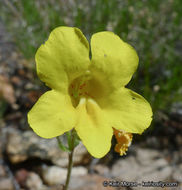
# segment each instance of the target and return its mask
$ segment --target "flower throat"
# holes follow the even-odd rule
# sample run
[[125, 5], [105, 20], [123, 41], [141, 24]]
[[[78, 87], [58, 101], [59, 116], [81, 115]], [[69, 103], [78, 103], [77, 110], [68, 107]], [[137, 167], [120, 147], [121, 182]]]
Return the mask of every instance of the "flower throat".
[[90, 75], [90, 71], [87, 71], [86, 74], [79, 77], [73, 80], [69, 86], [69, 94], [71, 98], [72, 103], [74, 107], [77, 107], [78, 103], [79, 105], [80, 100], [82, 97], [87, 98], [92, 98], [90, 94], [89, 93], [89, 81], [91, 77]]

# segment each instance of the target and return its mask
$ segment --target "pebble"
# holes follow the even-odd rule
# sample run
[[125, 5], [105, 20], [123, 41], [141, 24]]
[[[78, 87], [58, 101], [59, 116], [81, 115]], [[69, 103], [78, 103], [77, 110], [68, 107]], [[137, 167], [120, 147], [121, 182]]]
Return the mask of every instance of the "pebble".
[[104, 165], [100, 164], [98, 164], [94, 166], [94, 168], [95, 172], [96, 172], [100, 175], [105, 177], [109, 177], [110, 172], [108, 167]]
[[11, 179], [4, 177], [5, 178], [0, 178], [0, 190], [14, 190], [14, 189]]
[[[46, 184], [51, 185], [64, 184], [66, 179], [67, 174], [67, 170], [66, 168], [62, 168], [57, 166], [48, 166], [50, 167], [44, 166], [42, 170], [42, 175], [43, 179]], [[79, 176], [80, 177], [86, 175], [88, 173], [87, 169], [81, 166], [77, 167], [73, 167], [72, 170], [71, 177], [75, 177]]]
[[6, 174], [5, 170], [3, 166], [4, 165], [0, 165], [0, 177], [4, 177]]
[[[178, 165], [180, 166], [175, 167], [173, 173], [172, 178], [176, 181], [180, 183], [181, 183], [182, 183], [182, 164]], [[182, 185], [182, 184], [181, 184], [181, 185]]]
[[[104, 187], [103, 185], [103, 182], [105, 181], [109, 182], [107, 181], [112, 180], [105, 177], [100, 176], [96, 174], [88, 174], [86, 175], [85, 175], [81, 177], [72, 177], [70, 181], [70, 190], [114, 190], [115, 188], [107, 186], [108, 187]], [[125, 188], [122, 188], [122, 190], [125, 190]]]
[[28, 176], [25, 183], [26, 187], [30, 188], [28, 189], [31, 190], [40, 190], [43, 186], [43, 185], [42, 181], [38, 174], [34, 173], [35, 172], [30, 172], [28, 175]]
[[[124, 158], [119, 159], [112, 167], [111, 172], [111, 176], [112, 178], [124, 181], [130, 181], [142, 183], [140, 182], [144, 181], [165, 181], [171, 178], [172, 174], [172, 168], [161, 153], [155, 150], [138, 148], [135, 152], [136, 156], [131, 155]], [[142, 188], [141, 187], [136, 187], [131, 189], [140, 190]], [[144, 186], [141, 190], [145, 190]]]

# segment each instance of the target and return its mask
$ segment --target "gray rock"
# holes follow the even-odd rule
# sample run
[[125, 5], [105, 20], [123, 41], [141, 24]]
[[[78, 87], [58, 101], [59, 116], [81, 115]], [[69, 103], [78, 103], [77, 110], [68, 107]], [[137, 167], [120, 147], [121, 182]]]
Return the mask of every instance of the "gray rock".
[[26, 187], [30, 190], [39, 190], [43, 188], [43, 184], [41, 178], [36, 173], [32, 172], [31, 171], [28, 175], [28, 176], [25, 183]]
[[4, 178], [0, 178], [0, 190], [14, 190], [14, 188], [12, 182], [9, 178], [5, 178], [4, 176]]
[[[51, 185], [64, 184], [66, 180], [67, 173], [67, 169], [56, 166], [49, 166], [51, 167], [44, 166], [42, 171], [42, 175], [43, 179], [46, 184]], [[71, 178], [74, 177], [80, 177], [86, 175], [88, 172], [86, 168], [79, 166], [81, 167], [73, 167], [72, 169]]]
[[130, 156], [124, 159], [121, 158], [121, 159], [116, 162], [113, 166], [111, 170], [111, 177], [121, 180], [128, 180], [130, 181], [135, 180], [135, 179], [139, 172], [137, 171], [140, 171], [139, 165], [136, 160], [133, 156]]
[[[172, 174], [172, 168], [161, 153], [155, 150], [145, 149], [136, 149], [136, 156], [129, 156], [123, 159], [118, 160], [113, 166], [111, 172], [111, 177], [123, 181], [135, 182], [142, 183], [142, 181], [164, 181], [169, 180]], [[141, 189], [141, 185], [140, 187], [132, 188], [137, 190]], [[142, 187], [143, 190], [147, 189], [143, 187]]]
[[99, 164], [98, 164], [94, 166], [94, 170], [100, 175], [105, 177], [109, 177], [110, 173], [109, 168], [107, 166]]
[[180, 166], [175, 167], [173, 171], [172, 178], [176, 181], [180, 183], [182, 183], [182, 164], [178, 165]]
[[6, 174], [5, 169], [3, 166], [3, 165], [0, 164], [0, 177], [5, 177]]
[[44, 167], [42, 172], [42, 176], [44, 181], [47, 185], [52, 185], [63, 184], [65, 182], [67, 173], [67, 169], [58, 167], [56, 166], [52, 166], [50, 167]]
[[9, 175], [8, 175], [6, 166], [4, 164], [3, 160], [0, 159], [0, 190], [14, 190], [14, 186], [13, 182], [14, 182], [12, 177]]
[[[94, 174], [93, 175], [89, 174], [85, 175], [80, 178], [81, 177], [72, 177], [70, 181], [70, 190], [113, 190], [117, 188], [109, 187], [110, 186], [105, 187], [103, 186], [103, 182], [105, 181], [109, 181], [110, 179]], [[122, 190], [125, 190], [125, 188], [122, 188]]]
[[[79, 177], [81, 176], [72, 176], [70, 180], [69, 189], [70, 190], [112, 190], [116, 188], [110, 187], [104, 187], [103, 185], [103, 181], [107, 180], [108, 182], [110, 179], [97, 175], [93, 174], [94, 175], [87, 174], [86, 175]], [[42, 190], [63, 190], [63, 189], [62, 185], [53, 185], [55, 186], [48, 187], [44, 189], [39, 189]], [[127, 190], [124, 188], [122, 188], [122, 190]]]
[[149, 165], [151, 160], [158, 160], [156, 159], [162, 157], [162, 156], [159, 151], [152, 149], [146, 149], [138, 148], [137, 146], [136, 153], [136, 158], [139, 163], [143, 165]]
[[[67, 152], [61, 151], [57, 145], [57, 141], [54, 137], [54, 139], [45, 139], [38, 136], [33, 132], [31, 131], [21, 132], [17, 130], [10, 128], [11, 130], [8, 131], [8, 140], [6, 149], [8, 157], [12, 163], [18, 163], [23, 161], [30, 157], [36, 157], [41, 159], [50, 160], [55, 164], [60, 166], [65, 168], [68, 164], [68, 156]], [[79, 164], [85, 162], [85, 158], [89, 157], [88, 153], [86, 149], [81, 142], [75, 149], [74, 154], [73, 163], [75, 164]]]

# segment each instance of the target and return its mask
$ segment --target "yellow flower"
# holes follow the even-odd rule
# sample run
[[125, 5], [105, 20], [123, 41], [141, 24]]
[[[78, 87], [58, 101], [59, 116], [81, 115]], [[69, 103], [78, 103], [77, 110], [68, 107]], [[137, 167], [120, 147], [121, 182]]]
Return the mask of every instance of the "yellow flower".
[[52, 31], [46, 43], [39, 48], [35, 56], [37, 73], [39, 77], [51, 90], [43, 94], [28, 114], [28, 121], [33, 130], [40, 136], [44, 138], [52, 138], [60, 135], [74, 128], [85, 146], [92, 156], [99, 158], [102, 157], [110, 150], [111, 144], [111, 139], [113, 135], [113, 128], [124, 131], [128, 133], [137, 133], [141, 134], [150, 124], [152, 119], [152, 111], [148, 102], [142, 96], [124, 87], [130, 80], [138, 65], [138, 57], [134, 49], [129, 45], [121, 40], [118, 36], [111, 32], [100, 32], [93, 35], [91, 39], [91, 60], [89, 55], [90, 51], [88, 42], [82, 33], [78, 28], [68, 27], [58, 27]]

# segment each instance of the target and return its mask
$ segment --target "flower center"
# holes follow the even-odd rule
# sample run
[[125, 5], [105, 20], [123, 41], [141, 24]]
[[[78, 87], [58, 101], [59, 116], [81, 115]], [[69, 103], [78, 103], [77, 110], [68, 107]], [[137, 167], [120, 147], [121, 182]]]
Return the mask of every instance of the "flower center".
[[98, 105], [102, 107], [102, 97], [107, 96], [109, 92], [108, 93], [108, 89], [107, 82], [98, 74], [94, 74], [87, 70], [84, 75], [81, 76], [76, 78], [72, 81], [71, 82], [68, 89], [69, 94], [71, 98], [72, 104], [75, 108], [77, 107], [79, 103], [81, 98], [91, 99], [95, 101]]
[[90, 72], [88, 71], [87, 70], [86, 74], [77, 78], [72, 81], [69, 87], [69, 94], [71, 98], [73, 106], [75, 107], [79, 104], [80, 100], [82, 97], [89, 98], [93, 98], [91, 94], [89, 94], [89, 88], [90, 84], [89, 81], [91, 77], [90, 76]]

